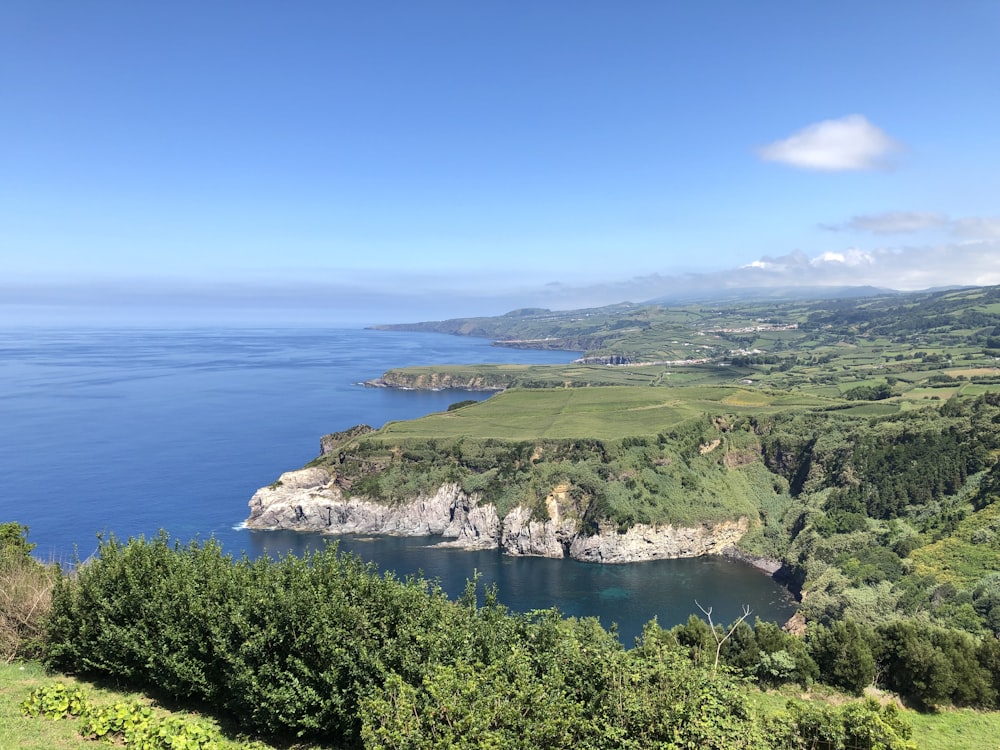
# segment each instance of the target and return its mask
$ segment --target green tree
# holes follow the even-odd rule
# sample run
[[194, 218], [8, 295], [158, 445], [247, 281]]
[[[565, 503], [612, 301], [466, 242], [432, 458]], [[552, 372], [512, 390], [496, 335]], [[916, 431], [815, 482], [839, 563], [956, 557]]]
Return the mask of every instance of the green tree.
[[0, 523], [0, 554], [18, 557], [28, 557], [35, 548], [36, 544], [26, 541], [30, 530], [27, 526], [14, 522]]
[[811, 626], [808, 635], [808, 645], [810, 654], [817, 664], [822, 680], [828, 684], [858, 694], [866, 687], [873, 683], [876, 673], [876, 663], [870, 644], [873, 635], [850, 620], [834, 622], [830, 627], [819, 624]]

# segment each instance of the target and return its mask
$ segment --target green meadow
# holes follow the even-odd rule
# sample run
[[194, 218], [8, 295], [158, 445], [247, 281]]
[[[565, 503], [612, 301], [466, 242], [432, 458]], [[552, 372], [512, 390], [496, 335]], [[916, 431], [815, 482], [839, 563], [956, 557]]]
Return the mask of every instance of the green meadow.
[[782, 393], [731, 387], [695, 386], [671, 388], [635, 388], [624, 386], [594, 386], [581, 388], [539, 389], [519, 389], [507, 391], [478, 404], [405, 422], [392, 422], [378, 433], [388, 440], [443, 438], [499, 439], [516, 441], [583, 438], [613, 440], [634, 436], [654, 436], [683, 422], [706, 413], [759, 414], [824, 407], [834, 402], [807, 394]]

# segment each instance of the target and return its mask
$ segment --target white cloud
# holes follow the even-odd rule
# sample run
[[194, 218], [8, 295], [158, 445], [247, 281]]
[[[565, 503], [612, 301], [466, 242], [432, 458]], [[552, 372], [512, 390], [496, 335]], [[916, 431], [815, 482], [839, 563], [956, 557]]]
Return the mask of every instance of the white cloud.
[[[987, 285], [1000, 284], [1000, 239], [955, 242], [932, 246], [910, 247], [886, 247], [869, 250], [853, 248], [840, 252], [829, 251], [813, 257], [805, 269], [798, 263], [781, 263], [782, 259], [767, 258], [765, 264], [744, 266], [744, 273], [754, 271], [754, 285], [775, 286], [795, 284], [821, 286], [844, 285], [869, 285], [904, 290], [914, 290], [953, 285]], [[739, 280], [730, 274], [730, 285], [738, 285]]]
[[854, 216], [846, 222], [838, 224], [820, 224], [821, 228], [831, 231], [842, 231], [846, 230], [867, 232], [882, 235], [913, 233], [929, 229], [943, 229], [958, 238], [978, 240], [993, 239], [1000, 239], [1000, 218], [988, 217], [968, 217], [953, 219], [942, 213], [920, 211], [892, 211], [880, 213]]
[[880, 213], [855, 216], [845, 223], [837, 225], [823, 225], [823, 228], [835, 231], [848, 230], [865, 231], [883, 235], [915, 232], [925, 229], [939, 227], [949, 223], [948, 218], [942, 214], [931, 212], [909, 211], [893, 211]]
[[970, 217], [954, 220], [951, 224], [952, 231], [959, 237], [978, 239], [1000, 239], [1000, 218]]
[[818, 266], [827, 263], [837, 263], [847, 266], [853, 267], [872, 264], [875, 261], [873, 255], [869, 252], [855, 248], [851, 248], [843, 252], [825, 252], [811, 260], [811, 265]]
[[886, 167], [888, 156], [900, 146], [884, 132], [861, 115], [854, 114], [837, 119], [811, 124], [787, 138], [758, 148], [757, 153], [764, 161], [773, 161], [801, 168], [830, 171], [868, 170]]

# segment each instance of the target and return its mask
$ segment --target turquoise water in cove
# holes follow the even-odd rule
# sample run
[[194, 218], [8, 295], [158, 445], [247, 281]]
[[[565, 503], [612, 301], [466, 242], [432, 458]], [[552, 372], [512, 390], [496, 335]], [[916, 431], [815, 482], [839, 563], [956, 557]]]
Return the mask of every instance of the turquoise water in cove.
[[[298, 553], [325, 543], [321, 535], [239, 529], [253, 491], [317, 456], [319, 436], [364, 422], [373, 426], [443, 410], [456, 401], [486, 396], [461, 392], [418, 392], [365, 388], [359, 384], [393, 367], [418, 364], [502, 362], [552, 363], [569, 361], [573, 354], [494, 348], [488, 341], [440, 335], [342, 329], [22, 329], [0, 329], [0, 521], [15, 520], [28, 526], [39, 558], [65, 560], [94, 553], [99, 533], [123, 538], [165, 530], [180, 540], [215, 537], [233, 554]], [[419, 573], [436, 580], [454, 597], [475, 572], [485, 584], [497, 584], [501, 601], [520, 612], [555, 606], [568, 615], [599, 617], [606, 627], [615, 622], [626, 645], [654, 615], [665, 626], [681, 622], [697, 610], [695, 600], [713, 609], [716, 622], [732, 620], [747, 603], [761, 619], [784, 621], [794, 610], [789, 594], [765, 575], [746, 566], [717, 559], [680, 560], [613, 566], [433, 548], [434, 539], [346, 537], [340, 547], [401, 575]]]

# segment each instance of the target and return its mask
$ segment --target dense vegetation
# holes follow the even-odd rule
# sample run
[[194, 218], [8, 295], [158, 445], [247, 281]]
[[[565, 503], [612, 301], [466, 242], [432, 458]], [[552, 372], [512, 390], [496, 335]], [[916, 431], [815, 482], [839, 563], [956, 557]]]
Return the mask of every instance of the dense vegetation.
[[[390, 500], [408, 497], [449, 480], [491, 498], [502, 509], [525, 503], [541, 517], [545, 512], [544, 499], [554, 486], [569, 487], [585, 527], [610, 518], [621, 528], [636, 523], [681, 522], [752, 513], [761, 523], [742, 543], [746, 551], [783, 559], [786, 578], [806, 595], [799, 609], [810, 624], [805, 642], [782, 633], [773, 624], [741, 625], [722, 653], [724, 662], [763, 685], [817, 680], [855, 693], [872, 684], [897, 692], [921, 707], [947, 703], [996, 708], [1000, 671], [1000, 566], [997, 553], [1000, 465], [993, 459], [1000, 444], [1000, 393], [880, 417], [848, 416], [839, 411], [759, 412], [691, 419], [653, 438], [538, 441], [413, 439], [394, 455], [375, 433], [353, 447], [363, 455], [386, 457], [386, 467], [360, 479], [354, 489]], [[961, 577], [934, 546], [964, 538], [984, 557]], [[691, 648], [694, 659], [713, 644], [709, 629], [699, 620], [675, 631], [677, 643]]]
[[[489, 591], [479, 605], [473, 582], [459, 602], [449, 601], [435, 586], [419, 580], [397, 580], [331, 548], [304, 558], [236, 560], [223, 556], [216, 543], [173, 545], [163, 536], [149, 541], [103, 542], [97, 558], [57, 583], [49, 629], [47, 662], [60, 670], [106, 676], [214, 707], [213, 711], [238, 718], [244, 729], [271, 736], [289, 735], [366, 748], [510, 747], [651, 748], [734, 748], [863, 747], [905, 750], [910, 731], [894, 706], [862, 701], [839, 708], [794, 706], [762, 716], [750, 702], [742, 679], [706, 660], [686, 632], [667, 632], [650, 623], [634, 648], [627, 650], [593, 619], [564, 619], [551, 610], [515, 615], [499, 605]], [[778, 650], [760, 660], [771, 669], [786, 662]], [[783, 647], [796, 640], [771, 628]]]

